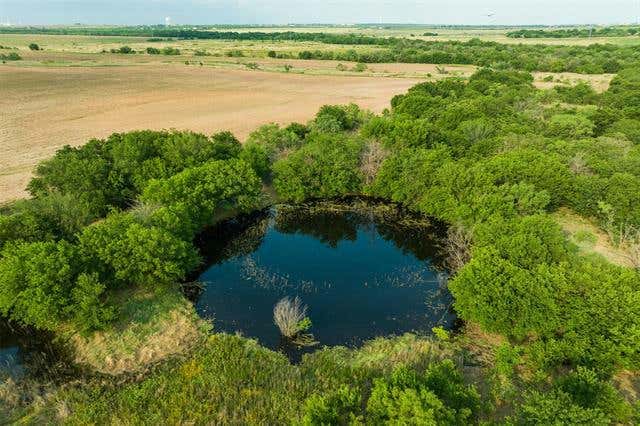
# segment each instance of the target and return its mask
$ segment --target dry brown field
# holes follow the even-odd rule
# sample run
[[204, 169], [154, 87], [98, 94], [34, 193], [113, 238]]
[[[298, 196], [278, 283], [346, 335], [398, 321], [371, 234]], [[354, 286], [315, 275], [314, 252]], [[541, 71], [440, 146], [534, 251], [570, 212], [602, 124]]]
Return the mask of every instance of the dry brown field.
[[409, 78], [380, 78], [365, 76], [306, 75], [179, 65], [164, 64], [160, 66], [77, 67], [28, 67], [6, 66], [0, 68], [0, 202], [25, 196], [24, 188], [35, 165], [66, 144], [79, 145], [92, 138], [103, 138], [112, 133], [138, 129], [188, 129], [209, 134], [222, 130], [232, 130], [241, 140], [259, 125], [272, 122], [284, 123], [309, 120], [324, 103], [340, 104], [354, 102], [375, 112], [382, 112], [394, 95], [405, 91], [420, 80]]

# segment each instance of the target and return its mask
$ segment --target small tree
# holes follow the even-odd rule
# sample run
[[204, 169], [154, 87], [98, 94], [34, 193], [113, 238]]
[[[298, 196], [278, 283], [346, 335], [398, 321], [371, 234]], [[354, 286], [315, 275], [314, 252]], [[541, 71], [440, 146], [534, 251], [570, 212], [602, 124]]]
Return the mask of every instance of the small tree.
[[34, 43], [30, 43], [32, 44], [29, 44], [29, 49], [33, 51], [36, 51], [41, 50], [38, 44]]

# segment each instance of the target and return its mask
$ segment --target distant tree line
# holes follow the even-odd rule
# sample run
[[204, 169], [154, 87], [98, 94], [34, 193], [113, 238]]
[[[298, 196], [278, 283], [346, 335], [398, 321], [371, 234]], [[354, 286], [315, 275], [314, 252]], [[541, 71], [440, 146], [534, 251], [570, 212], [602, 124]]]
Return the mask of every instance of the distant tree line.
[[383, 47], [381, 49], [360, 51], [305, 50], [298, 53], [300, 59], [310, 59], [352, 61], [364, 63], [387, 63], [391, 62], [472, 65], [502, 69], [514, 69], [528, 71], [561, 72], [572, 72], [588, 74], [615, 73], [620, 69], [640, 65], [640, 49], [634, 46], [621, 46], [596, 44], [587, 46], [571, 46], [504, 44], [474, 39], [465, 42], [455, 41], [431, 41], [404, 38], [367, 36], [356, 34], [340, 34], [293, 32], [235, 32], [159, 27], [68, 28], [0, 28], [0, 32], [86, 35], [103, 36], [145, 36], [155, 39], [166, 38], [191, 39], [282, 41], [313, 42], [340, 45], [358, 45]]
[[563, 29], [521, 29], [507, 32], [507, 37], [514, 38], [573, 38], [596, 37], [619, 37], [640, 35], [640, 27], [628, 26], [613, 26], [611, 27], [587, 27]]

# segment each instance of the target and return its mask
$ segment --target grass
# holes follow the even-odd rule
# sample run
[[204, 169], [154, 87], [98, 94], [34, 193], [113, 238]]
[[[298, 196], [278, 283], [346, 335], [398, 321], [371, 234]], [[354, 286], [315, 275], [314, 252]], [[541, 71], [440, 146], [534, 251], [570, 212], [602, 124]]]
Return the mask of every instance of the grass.
[[593, 256], [599, 256], [614, 264], [627, 267], [631, 267], [627, 253], [621, 248], [613, 244], [606, 232], [601, 229], [593, 221], [578, 215], [566, 208], [562, 208], [552, 214], [553, 217], [566, 234], [569, 240], [575, 244], [582, 255]]
[[118, 384], [95, 379], [81, 384], [70, 384], [50, 391], [36, 404], [14, 412], [11, 420], [36, 423], [99, 424], [291, 424], [299, 420], [305, 399], [313, 393], [335, 389], [344, 383], [367, 390], [373, 378], [387, 375], [395, 366], [402, 365], [422, 370], [432, 362], [449, 356], [453, 350], [440, 343], [410, 335], [389, 339], [375, 339], [357, 351], [341, 347], [324, 349], [304, 357], [301, 365], [293, 365], [282, 355], [262, 347], [252, 340], [228, 334], [215, 334], [208, 337], [186, 360], [167, 363], [141, 381]]
[[123, 290], [114, 297], [113, 304], [120, 307], [120, 320], [108, 329], [85, 336], [64, 329], [62, 333], [75, 353], [75, 362], [92, 370], [105, 374], [114, 375], [140, 372], [159, 362], [164, 361], [173, 356], [181, 355], [187, 352], [203, 339], [210, 326], [198, 317], [193, 307], [177, 289], [164, 288], [153, 291], [147, 289]]
[[307, 306], [302, 304], [301, 298], [297, 297], [291, 299], [287, 297], [280, 300], [275, 306], [273, 312], [274, 322], [284, 337], [292, 338], [304, 330], [301, 325], [307, 314]]

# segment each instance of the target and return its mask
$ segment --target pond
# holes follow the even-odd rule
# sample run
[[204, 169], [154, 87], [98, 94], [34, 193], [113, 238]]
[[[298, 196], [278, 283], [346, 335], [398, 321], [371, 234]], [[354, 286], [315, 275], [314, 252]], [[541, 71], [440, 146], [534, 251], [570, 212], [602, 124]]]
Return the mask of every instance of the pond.
[[[240, 216], [224, 222], [200, 235], [198, 243], [208, 266], [196, 279], [205, 286], [194, 297], [197, 310], [203, 317], [212, 318], [215, 331], [236, 332], [256, 339], [263, 345], [284, 352], [294, 360], [303, 353], [322, 346], [344, 345], [354, 348], [373, 337], [397, 335], [407, 332], [429, 334], [434, 326], [451, 329], [456, 318], [451, 308], [452, 298], [446, 287], [447, 275], [440, 249], [444, 227], [425, 218], [404, 212], [397, 206], [361, 200], [352, 200], [343, 203], [321, 202], [294, 206], [282, 205], [246, 216]], [[318, 344], [314, 347], [301, 347], [282, 337], [273, 320], [273, 308], [283, 297], [297, 297], [308, 307], [307, 314], [312, 324], [308, 332]]]

